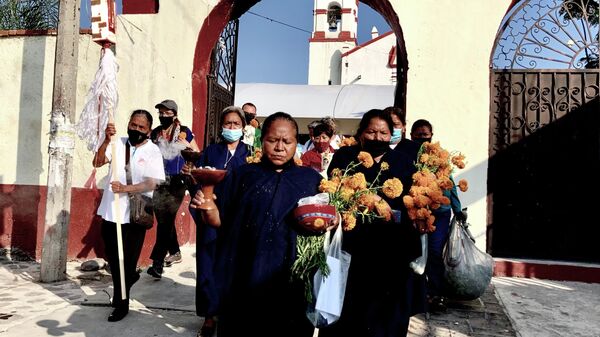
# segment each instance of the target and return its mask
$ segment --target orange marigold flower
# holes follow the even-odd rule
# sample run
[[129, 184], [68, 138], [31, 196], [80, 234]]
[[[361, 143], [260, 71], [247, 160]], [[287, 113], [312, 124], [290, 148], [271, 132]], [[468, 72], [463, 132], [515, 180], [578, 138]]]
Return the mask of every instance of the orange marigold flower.
[[427, 163], [429, 161], [430, 157], [427, 153], [423, 153], [419, 158], [419, 162], [423, 163]]
[[408, 215], [411, 220], [415, 220], [417, 217], [417, 209], [415, 208], [408, 208], [407, 211]]
[[341, 177], [342, 175], [342, 171], [338, 168], [336, 168], [332, 170], [331, 175], [333, 177]]
[[364, 151], [360, 151], [357, 158], [361, 162], [364, 167], [369, 168], [373, 166], [374, 162], [372, 157], [369, 153]]
[[338, 186], [335, 182], [324, 179], [320, 181], [319, 191], [327, 193], [335, 193], [336, 189], [337, 191]]
[[180, 132], [178, 136], [179, 139], [186, 139], [187, 134], [184, 132]]
[[354, 137], [347, 137], [349, 138], [344, 138], [340, 144], [340, 147], [347, 146], [352, 146], [358, 144]]
[[452, 188], [454, 185], [452, 181], [448, 177], [444, 177], [438, 180], [438, 186], [444, 190], [448, 190]]
[[386, 221], [390, 221], [391, 219], [391, 210], [389, 205], [383, 200], [379, 200], [375, 205], [375, 209], [377, 214], [383, 217]]
[[418, 186], [429, 186], [432, 182], [436, 182], [435, 181], [436, 176], [428, 170], [424, 169], [413, 174], [413, 179], [414, 183]]
[[425, 208], [420, 208], [416, 210], [418, 211], [417, 212], [416, 217], [418, 219], [426, 219], [431, 215], [431, 211], [429, 209]]
[[422, 208], [427, 206], [431, 203], [431, 199], [428, 197], [424, 195], [418, 195], [414, 197], [414, 202], [417, 207]]
[[356, 225], [356, 217], [350, 212], [344, 212], [342, 213], [343, 225], [343, 230], [345, 231], [349, 231], [353, 229]]
[[258, 128], [259, 126], [258, 121], [256, 119], [252, 119], [254, 120], [251, 120], [249, 124], [255, 128]]
[[363, 173], [358, 172], [343, 181], [344, 186], [345, 186], [352, 189], [357, 190], [365, 189], [367, 185], [366, 179]]
[[377, 200], [377, 196], [375, 194], [371, 193], [364, 193], [366, 194], [362, 194], [358, 197], [357, 201], [359, 205], [364, 206], [369, 210], [373, 210], [375, 208], [375, 204]]
[[409, 195], [405, 195], [403, 198], [404, 205], [405, 205], [407, 209], [415, 208], [414, 207], [414, 202], [413, 197]]
[[345, 186], [343, 186], [340, 190], [340, 196], [343, 200], [348, 201], [351, 199], [355, 192], [353, 189]]
[[458, 154], [452, 157], [451, 162], [456, 166], [462, 169], [465, 165], [464, 161], [465, 159], [465, 155], [461, 153], [458, 153]]
[[325, 221], [321, 218], [317, 218], [312, 225], [318, 229], [324, 228], [325, 226]]
[[463, 179], [461, 179], [458, 184], [458, 186], [461, 192], [466, 192], [468, 189], [468, 184], [467, 180]]
[[303, 164], [301, 159], [299, 158], [294, 158], [294, 163], [298, 166], [302, 166], [302, 164]]
[[403, 185], [401, 181], [397, 178], [393, 178], [385, 181], [383, 185], [382, 191], [387, 197], [392, 199], [396, 198], [400, 196], [403, 190]]
[[386, 162], [382, 162], [381, 165], [381, 171], [385, 171], [389, 169], [389, 164]]

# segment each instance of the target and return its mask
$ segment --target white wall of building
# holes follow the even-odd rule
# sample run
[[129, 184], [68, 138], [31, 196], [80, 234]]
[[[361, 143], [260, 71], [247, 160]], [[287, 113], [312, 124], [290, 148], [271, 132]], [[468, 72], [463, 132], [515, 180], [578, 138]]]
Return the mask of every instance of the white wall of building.
[[[362, 84], [385, 85], [391, 85], [396, 83], [394, 76], [395, 72], [395, 68], [388, 67], [389, 55], [391, 48], [396, 45], [396, 38], [394, 34], [390, 34], [374, 42], [359, 48], [359, 49], [341, 58], [341, 84]], [[360, 79], [356, 79], [360, 76]]]
[[[0, 56], [3, 60], [0, 64], [0, 71], [3, 75], [0, 84], [0, 101], [4, 109], [0, 117], [0, 131], [3, 140], [0, 144], [0, 152], [3, 158], [0, 167], [0, 184], [45, 185], [47, 181], [48, 153], [50, 117], [52, 106], [53, 80], [56, 36], [11, 36], [0, 39]], [[81, 34], [79, 40], [77, 91], [77, 118], [83, 106], [89, 84], [97, 68], [100, 55], [100, 47], [91, 40], [91, 34]], [[80, 187], [92, 170], [91, 162], [92, 158], [87, 151], [84, 142], [77, 142], [74, 157], [74, 179]]]
[[497, 30], [511, 1], [484, 1], [478, 0], [444, 1], [430, 0], [424, 1], [398, 0], [392, 2], [403, 30], [408, 57], [407, 120], [409, 127], [416, 119], [425, 118], [434, 125], [434, 140], [439, 140], [444, 148], [466, 153], [467, 167], [457, 172], [456, 180], [466, 178], [471, 186], [466, 193], [459, 193], [463, 206], [468, 208], [470, 222], [479, 247], [485, 248], [486, 234], [486, 210], [489, 118], [489, 61]]

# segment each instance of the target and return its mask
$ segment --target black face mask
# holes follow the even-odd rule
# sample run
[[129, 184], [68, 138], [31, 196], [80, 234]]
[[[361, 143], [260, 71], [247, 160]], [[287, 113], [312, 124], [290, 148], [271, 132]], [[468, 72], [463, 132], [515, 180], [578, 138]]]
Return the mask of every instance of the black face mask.
[[245, 114], [246, 124], [249, 124], [254, 118], [255, 120], [255, 115], [249, 114]]
[[174, 119], [176, 117], [159, 117], [160, 122], [163, 129], [166, 129], [171, 126], [172, 123], [173, 125]]
[[416, 142], [420, 144], [422, 144], [426, 142], [432, 143], [431, 142], [432, 138], [418, 138], [414, 140]]
[[369, 140], [364, 140], [363, 143], [363, 148], [366, 152], [370, 153], [373, 157], [377, 157], [383, 154], [389, 150], [390, 150], [389, 143], [389, 141]]
[[148, 136], [140, 131], [136, 130], [128, 129], [127, 133], [129, 138], [129, 143], [134, 146], [135, 146], [141, 143], [148, 138]]

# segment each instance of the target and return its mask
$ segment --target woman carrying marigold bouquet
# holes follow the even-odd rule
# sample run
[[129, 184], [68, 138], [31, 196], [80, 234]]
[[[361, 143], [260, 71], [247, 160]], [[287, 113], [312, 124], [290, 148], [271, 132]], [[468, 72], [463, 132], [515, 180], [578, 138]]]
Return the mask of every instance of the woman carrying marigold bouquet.
[[[352, 255], [343, 310], [339, 321], [326, 328], [321, 328], [319, 336], [323, 337], [362, 336], [406, 336], [411, 315], [422, 312], [425, 300], [423, 279], [412, 272], [408, 264], [421, 254], [419, 234], [406, 214], [406, 210], [401, 197], [408, 192], [412, 183], [412, 174], [417, 172], [413, 162], [414, 158], [390, 149], [389, 144], [393, 127], [393, 123], [388, 113], [375, 109], [364, 114], [356, 134], [359, 144], [341, 147], [334, 155], [328, 171], [330, 179], [326, 184], [332, 185], [336, 183], [336, 176], [343, 172], [349, 167], [353, 167], [352, 181], [347, 181], [345, 188], [352, 189], [356, 185], [377, 186], [381, 185], [376, 194], [365, 194], [359, 203], [377, 211], [381, 216], [369, 219], [361, 216], [361, 211], [342, 214], [344, 230], [343, 249]], [[335, 186], [322, 186], [320, 190], [325, 191]], [[363, 165], [354, 165], [360, 161]]]

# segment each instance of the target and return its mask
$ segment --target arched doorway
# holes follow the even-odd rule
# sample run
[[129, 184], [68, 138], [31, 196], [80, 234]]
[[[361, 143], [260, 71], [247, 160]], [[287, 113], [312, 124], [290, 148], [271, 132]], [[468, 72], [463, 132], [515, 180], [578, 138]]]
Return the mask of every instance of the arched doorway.
[[[204, 135], [207, 129], [207, 108], [209, 104], [209, 98], [207, 94], [209, 89], [209, 82], [207, 77], [211, 69], [211, 52], [221, 33], [229, 22], [238, 18], [258, 2], [258, 0], [245, 1], [237, 0], [221, 0], [213, 9], [202, 25], [197, 41], [192, 74], [192, 98], [194, 123], [193, 130], [196, 135]], [[397, 66], [397, 85], [394, 102], [395, 106], [406, 107], [406, 84], [408, 64], [403, 35], [399, 20], [389, 0], [364, 0], [363, 3], [369, 6], [382, 15], [395, 33], [397, 40], [396, 62]], [[202, 140], [205, 137], [197, 137]]]
[[[590, 206], [600, 203], [600, 197], [595, 191], [600, 188], [600, 182], [592, 176], [600, 170], [600, 112], [599, 96], [600, 74], [598, 67], [598, 0], [523, 0], [514, 4], [505, 17], [497, 35], [491, 59], [490, 90], [490, 122], [488, 182], [488, 250], [495, 256], [506, 257], [594, 262], [600, 262], [595, 240], [600, 231]], [[586, 193], [593, 196], [583, 198]]]

